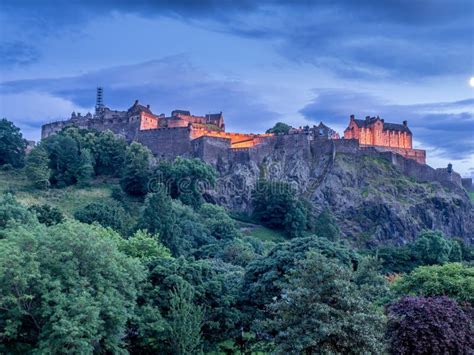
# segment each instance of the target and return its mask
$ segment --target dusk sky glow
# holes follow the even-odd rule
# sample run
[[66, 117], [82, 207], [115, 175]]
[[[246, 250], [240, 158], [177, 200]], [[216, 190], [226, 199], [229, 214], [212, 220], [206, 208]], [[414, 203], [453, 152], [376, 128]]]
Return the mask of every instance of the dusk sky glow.
[[427, 149], [428, 163], [435, 167], [445, 167], [449, 162], [464, 176], [474, 176], [474, 0], [434, 0], [272, 1], [180, 0], [94, 1], [2, 0], [0, 4], [0, 116], [14, 121], [29, 139], [39, 140], [41, 124], [67, 118], [72, 111], [86, 113], [93, 110], [96, 86], [104, 86], [104, 102], [111, 108], [126, 109], [137, 99], [150, 106], [155, 113], [169, 113], [174, 109], [187, 109], [197, 114], [223, 111], [228, 131], [261, 132], [281, 121], [297, 126], [318, 124], [321, 120], [342, 134], [352, 113], [361, 118], [374, 114], [397, 123], [407, 120], [414, 136], [415, 148]]

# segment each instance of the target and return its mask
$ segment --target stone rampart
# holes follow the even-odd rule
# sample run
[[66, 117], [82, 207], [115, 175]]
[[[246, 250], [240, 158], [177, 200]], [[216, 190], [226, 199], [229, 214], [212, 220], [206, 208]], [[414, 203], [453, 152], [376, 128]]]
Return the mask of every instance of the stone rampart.
[[192, 154], [193, 148], [191, 144], [190, 133], [189, 127], [178, 127], [174, 128], [162, 128], [138, 131], [135, 137], [135, 140], [148, 147], [152, 152], [152, 153], [158, 157], [167, 158], [173, 158], [177, 156], [188, 156]]

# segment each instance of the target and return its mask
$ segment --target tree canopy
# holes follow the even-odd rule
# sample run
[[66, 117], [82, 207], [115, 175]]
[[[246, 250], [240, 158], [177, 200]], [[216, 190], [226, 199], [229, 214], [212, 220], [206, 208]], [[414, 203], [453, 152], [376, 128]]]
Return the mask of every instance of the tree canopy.
[[265, 321], [265, 328], [273, 337], [278, 353], [342, 353], [346, 354], [369, 353], [380, 353], [384, 350], [383, 337], [384, 317], [372, 305], [361, 290], [360, 286], [353, 281], [353, 271], [349, 267], [341, 265], [334, 260], [328, 258], [317, 252], [310, 251], [303, 260], [297, 263], [295, 268], [289, 273], [288, 282], [281, 291], [281, 295], [269, 306], [274, 318]]
[[47, 228], [38, 224], [34, 228], [16, 227], [9, 231], [7, 238], [0, 240], [0, 325], [2, 341], [0, 347], [3, 352], [28, 352], [34, 350], [51, 353], [62, 353], [66, 348], [70, 353], [116, 352], [123, 351], [124, 343], [123, 336], [128, 318], [132, 316], [139, 282], [144, 278], [144, 272], [139, 262], [119, 252], [114, 241], [106, 236], [111, 233], [99, 227], [90, 226], [76, 222], [67, 222]]
[[21, 167], [24, 163], [25, 151], [27, 144], [26, 140], [23, 137], [19, 128], [14, 125], [12, 122], [4, 118], [0, 120], [0, 166], [8, 164], [14, 167]]
[[277, 122], [274, 126], [266, 131], [266, 133], [281, 134], [287, 134], [291, 128], [291, 126], [286, 124], [282, 122]]

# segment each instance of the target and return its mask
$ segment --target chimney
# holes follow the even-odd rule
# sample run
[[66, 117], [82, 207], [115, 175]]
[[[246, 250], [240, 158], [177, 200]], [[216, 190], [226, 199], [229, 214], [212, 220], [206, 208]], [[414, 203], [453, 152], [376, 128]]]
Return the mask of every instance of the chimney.
[[139, 101], [138, 99], [136, 100], [135, 101], [134, 105], [138, 105]]
[[406, 128], [407, 124], [407, 121], [405, 120], [404, 119], [403, 124]]
[[150, 105], [148, 103], [146, 107], [148, 108], [146, 109], [150, 109]]
[[351, 121], [355, 119], [355, 115], [353, 113], [351, 116], [350, 114], [350, 119]]

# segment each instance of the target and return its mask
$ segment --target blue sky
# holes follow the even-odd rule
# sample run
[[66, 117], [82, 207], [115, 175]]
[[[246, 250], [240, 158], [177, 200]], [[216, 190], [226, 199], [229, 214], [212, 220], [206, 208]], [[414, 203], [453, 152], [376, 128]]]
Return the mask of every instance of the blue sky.
[[261, 132], [280, 120], [296, 126], [324, 122], [342, 133], [351, 114], [361, 117], [377, 115], [394, 122], [408, 121], [414, 134], [415, 146], [428, 150], [428, 162], [434, 167], [445, 167], [450, 161], [465, 176], [474, 175], [474, 88], [469, 85], [469, 79], [474, 76], [474, 0], [427, 0], [279, 1], [175, 0], [97, 1], [3, 0], [0, 4], [0, 116], [9, 118], [22, 128], [27, 138], [38, 139], [41, 124], [66, 117], [74, 110], [85, 113], [93, 110], [96, 85], [103, 85], [105, 103], [112, 108], [126, 109], [137, 99], [151, 105], [153, 112], [168, 113], [175, 108], [188, 109], [199, 114], [224, 111], [227, 129], [232, 131]]

